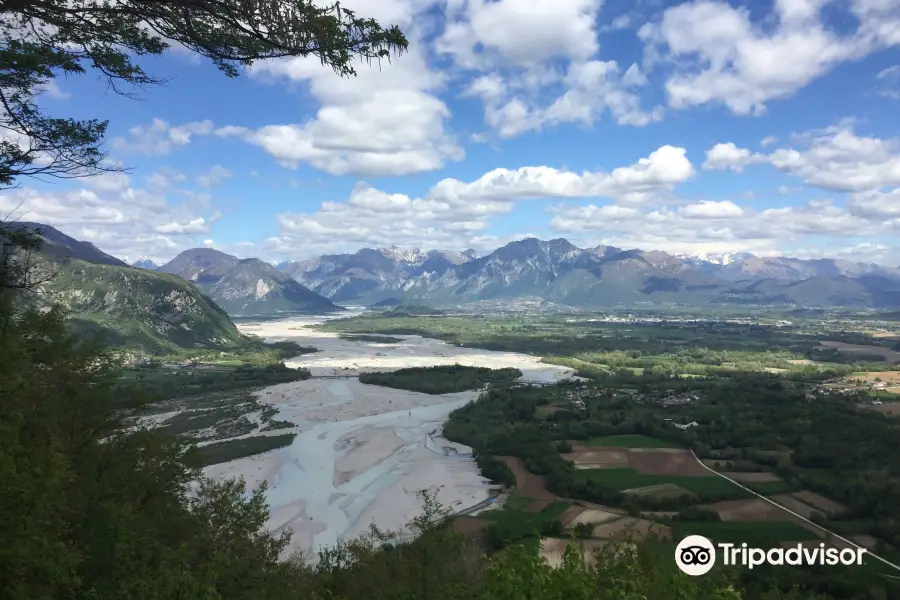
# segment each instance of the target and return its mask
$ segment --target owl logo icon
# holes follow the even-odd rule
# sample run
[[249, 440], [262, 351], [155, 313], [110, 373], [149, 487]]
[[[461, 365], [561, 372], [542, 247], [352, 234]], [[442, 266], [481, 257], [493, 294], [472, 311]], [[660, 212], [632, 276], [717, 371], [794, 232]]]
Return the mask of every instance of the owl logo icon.
[[675, 552], [675, 558], [676, 564], [681, 571], [690, 576], [697, 576], [706, 574], [714, 567], [716, 558], [714, 544], [708, 539], [702, 536], [692, 535], [684, 538], [677, 546]]

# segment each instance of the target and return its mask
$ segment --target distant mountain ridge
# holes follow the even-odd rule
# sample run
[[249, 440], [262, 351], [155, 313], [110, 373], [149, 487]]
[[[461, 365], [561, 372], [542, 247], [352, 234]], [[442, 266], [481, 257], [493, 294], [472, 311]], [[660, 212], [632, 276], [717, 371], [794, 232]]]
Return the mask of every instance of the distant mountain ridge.
[[167, 263], [158, 268], [159, 272], [174, 274], [194, 283], [208, 295], [229, 314], [238, 315], [309, 312], [323, 313], [337, 311], [341, 308], [327, 298], [311, 290], [273, 266], [256, 258], [243, 259], [209, 248], [197, 248], [184, 251]]
[[396, 247], [380, 249], [364, 248], [352, 254], [325, 255], [312, 259], [279, 263], [278, 269], [310, 289], [335, 302], [342, 302], [364, 298], [382, 300], [399, 290], [410, 277], [430, 277], [467, 262], [477, 257], [475, 250], [460, 252], [433, 250], [425, 252], [418, 250], [402, 250]]
[[[580, 248], [562, 238], [547, 240], [531, 238], [513, 241], [481, 257], [473, 250], [457, 251], [390, 248], [363, 248], [353, 253], [325, 255], [302, 261], [281, 262], [277, 267], [256, 258], [242, 259], [207, 247], [184, 251], [156, 271], [188, 280], [230, 315], [329, 312], [341, 310], [337, 303], [392, 305], [427, 304], [436, 306], [485, 301], [525, 299], [581, 308], [660, 304], [833, 307], [900, 307], [900, 268], [836, 259], [799, 259], [787, 257], [761, 257], [741, 252], [689, 256], [608, 246]], [[44, 229], [45, 254], [60, 262], [71, 260], [125, 269], [149, 275], [155, 272], [131, 267], [89, 243], [79, 241], [51, 227], [23, 222], [19, 226]]]
[[531, 238], [510, 243], [484, 256], [456, 252], [365, 248], [351, 254], [327, 255], [308, 260], [280, 263], [279, 268], [316, 292], [336, 301], [377, 303], [384, 300], [454, 304], [493, 299], [538, 298], [564, 305], [589, 308], [623, 304], [750, 304], [875, 307], [900, 305], [900, 269], [837, 259], [798, 259], [786, 257], [761, 257], [742, 252], [689, 256], [608, 246], [581, 249], [562, 238], [546, 241]]
[[154, 261], [148, 258], [142, 258], [131, 263], [131, 266], [138, 268], [154, 271], [160, 267]]

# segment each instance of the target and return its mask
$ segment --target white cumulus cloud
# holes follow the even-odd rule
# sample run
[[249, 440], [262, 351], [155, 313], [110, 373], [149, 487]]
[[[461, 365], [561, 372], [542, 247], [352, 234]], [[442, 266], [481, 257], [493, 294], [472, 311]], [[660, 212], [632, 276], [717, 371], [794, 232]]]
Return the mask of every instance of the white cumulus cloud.
[[[862, 58], [874, 51], [900, 43], [900, 4], [891, 1], [857, 0], [848, 6], [827, 0], [776, 0], [773, 13], [753, 22], [749, 9], [714, 0], [694, 0], [667, 9], [658, 21], [641, 27], [640, 36], [645, 43], [648, 62], [674, 68], [666, 76], [666, 90], [671, 108], [681, 109], [708, 104], [721, 104], [737, 115], [761, 114], [771, 100], [786, 98], [840, 64]], [[852, 32], [842, 35], [825, 25], [822, 10], [826, 4], [845, 11], [845, 22], [857, 22]]]

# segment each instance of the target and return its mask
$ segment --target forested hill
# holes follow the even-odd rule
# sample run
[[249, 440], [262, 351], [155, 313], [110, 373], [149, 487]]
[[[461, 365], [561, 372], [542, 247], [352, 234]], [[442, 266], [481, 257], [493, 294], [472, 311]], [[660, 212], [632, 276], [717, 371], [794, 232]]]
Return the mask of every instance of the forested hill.
[[32, 279], [39, 283], [33, 293], [18, 296], [19, 300], [31, 306], [46, 308], [57, 304], [68, 312], [67, 323], [82, 337], [95, 337], [106, 346], [134, 350], [155, 355], [166, 355], [207, 350], [224, 350], [242, 348], [250, 341], [238, 331], [230, 318], [217, 304], [188, 282], [174, 275], [131, 267], [91, 245], [74, 239], [51, 227], [42, 224], [20, 223], [6, 229], [9, 235], [31, 235], [41, 232], [34, 240], [37, 245], [31, 252], [21, 252], [9, 258], [32, 270]]
[[71, 312], [70, 322], [82, 333], [90, 332], [99, 336], [105, 345], [139, 350], [152, 354], [167, 354], [198, 349], [224, 349], [241, 345], [245, 339], [225, 312], [198, 289], [176, 276], [130, 267], [120, 267], [73, 260], [55, 265], [56, 275], [43, 286], [42, 301], [57, 303]]

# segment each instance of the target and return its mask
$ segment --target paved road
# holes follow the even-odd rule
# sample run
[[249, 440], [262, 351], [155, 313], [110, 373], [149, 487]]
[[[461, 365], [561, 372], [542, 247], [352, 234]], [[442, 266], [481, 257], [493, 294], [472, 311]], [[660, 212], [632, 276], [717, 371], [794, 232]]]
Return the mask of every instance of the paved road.
[[704, 464], [696, 455], [692, 449], [691, 453], [697, 462], [705, 469], [741, 488], [759, 498], [771, 504], [827, 534], [830, 535], [854, 548], [864, 550], [866, 554], [887, 565], [900, 572], [900, 566], [889, 561], [873, 553], [867, 549], [821, 526], [807, 518], [768, 498], [713, 469]]

